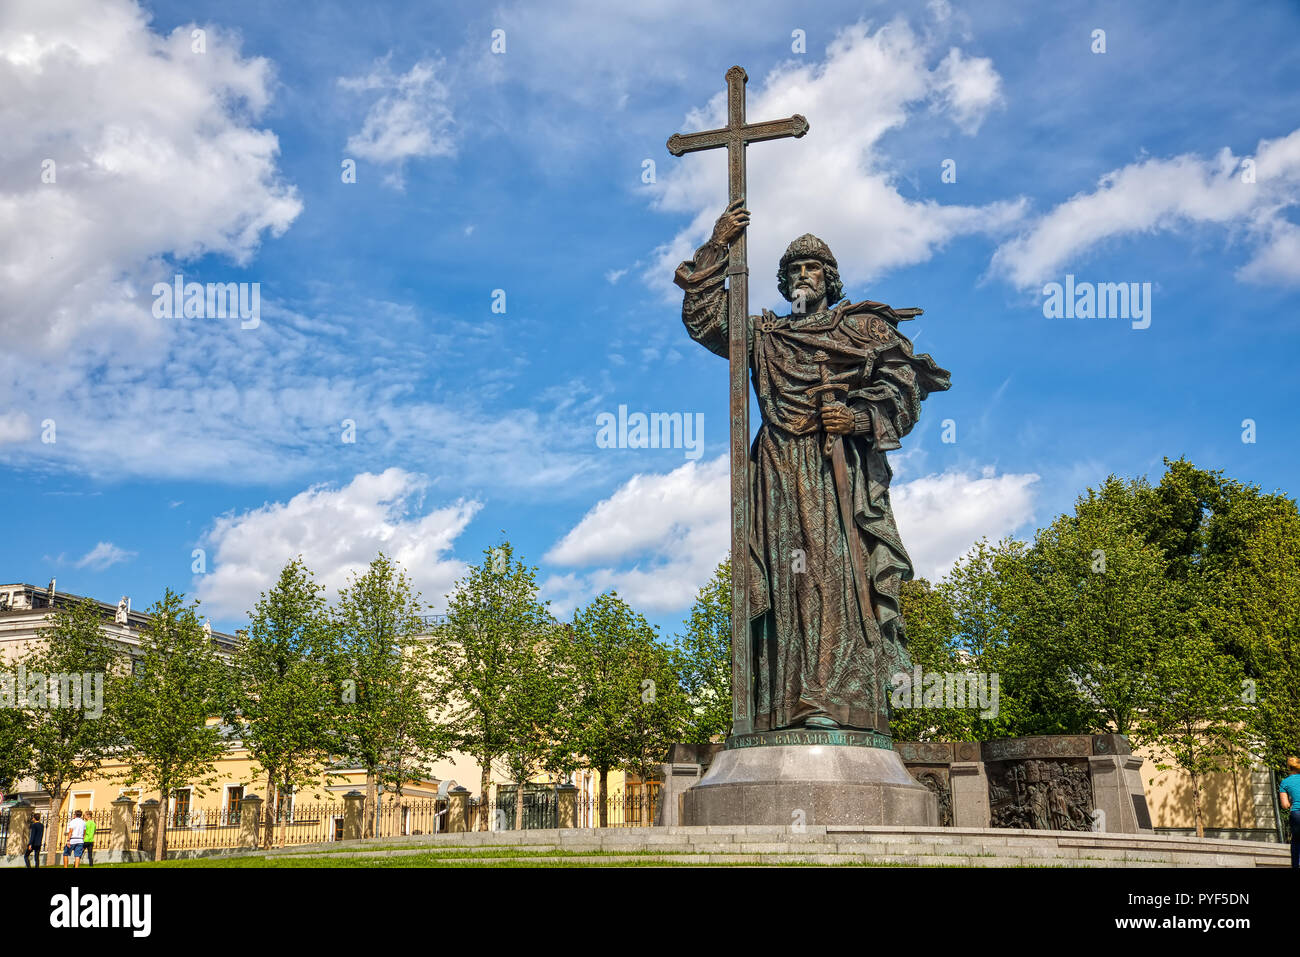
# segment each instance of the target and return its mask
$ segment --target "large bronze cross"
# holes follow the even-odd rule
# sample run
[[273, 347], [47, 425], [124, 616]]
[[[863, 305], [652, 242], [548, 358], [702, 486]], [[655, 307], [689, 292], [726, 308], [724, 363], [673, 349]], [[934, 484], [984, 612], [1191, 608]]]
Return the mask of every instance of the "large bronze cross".
[[[730, 244], [728, 270], [728, 303], [730, 379], [731, 542], [732, 601], [731, 616], [733, 735], [750, 733], [753, 729], [753, 686], [749, 613], [749, 465], [748, 306], [746, 237], [744, 232]], [[797, 114], [787, 119], [750, 124], [745, 121], [745, 87], [747, 75], [742, 67], [734, 66], [726, 72], [728, 96], [728, 121], [723, 129], [673, 135], [667, 142], [667, 149], [674, 155], [723, 147], [727, 148], [729, 203], [746, 197], [746, 148], [749, 143], [788, 137], [800, 138], [810, 129], [806, 118]]]

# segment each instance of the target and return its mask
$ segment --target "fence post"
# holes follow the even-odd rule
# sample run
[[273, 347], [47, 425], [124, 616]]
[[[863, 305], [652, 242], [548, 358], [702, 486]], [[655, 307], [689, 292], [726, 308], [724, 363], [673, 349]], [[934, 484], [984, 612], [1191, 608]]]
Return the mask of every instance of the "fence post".
[[571, 829], [577, 827], [577, 800], [578, 788], [570, 783], [558, 788], [557, 797], [557, 828]]
[[249, 848], [256, 848], [260, 846], [259, 835], [259, 827], [261, 823], [261, 809], [263, 802], [261, 798], [254, 794], [243, 796], [239, 808], [239, 846]]
[[461, 785], [448, 791], [447, 822], [447, 831], [451, 833], [464, 833], [469, 829], [468, 822], [469, 807], [468, 802], [470, 792]]
[[343, 797], [344, 805], [343, 840], [347, 841], [360, 840], [362, 835], [362, 830], [365, 795], [357, 790], [348, 791]]
[[[3, 852], [9, 855], [22, 855], [26, 847], [34, 806], [25, 800], [21, 800], [11, 807], [10, 811], [6, 844]], [[41, 853], [48, 853], [49, 842], [57, 839], [57, 835], [47, 821], [45, 830], [46, 838]]]
[[134, 824], [135, 801], [130, 797], [124, 794], [111, 802], [112, 814], [109, 834], [108, 852], [127, 852], [130, 848], [130, 839]]
[[140, 831], [139, 835], [141, 848], [153, 859], [156, 852], [159, 827], [164, 825], [163, 818], [163, 807], [157, 799], [151, 798], [142, 803], [140, 807], [141, 816]]

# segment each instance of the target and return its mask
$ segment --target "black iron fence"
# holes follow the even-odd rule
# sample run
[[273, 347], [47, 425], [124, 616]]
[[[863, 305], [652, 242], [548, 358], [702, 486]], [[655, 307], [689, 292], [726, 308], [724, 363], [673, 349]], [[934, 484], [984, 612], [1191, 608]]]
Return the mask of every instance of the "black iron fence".
[[[257, 841], [258, 846], [285, 846], [342, 840], [344, 810], [341, 803], [295, 804], [276, 813], [268, 828], [265, 812], [260, 810], [255, 820], [251, 808], [241, 808], [231, 811], [204, 808], [188, 811], [173, 811], [166, 816], [166, 847], [170, 850], [178, 850], [239, 847]], [[136, 840], [129, 846], [139, 846], [143, 817], [141, 811], [137, 810], [134, 824]]]
[[[166, 846], [169, 851], [235, 848], [251, 844], [255, 832], [258, 847], [272, 847], [343, 841], [346, 803], [340, 801], [311, 804], [294, 804], [280, 811], [274, 823], [268, 828], [264, 812], [259, 813], [255, 828], [250, 809], [174, 809], [161, 818], [166, 827]], [[526, 830], [574, 826], [580, 828], [653, 826], [658, 808], [658, 792], [612, 793], [603, 803], [595, 796], [579, 793], [570, 798], [553, 788], [532, 789], [523, 795], [521, 809], [514, 787], [499, 787], [495, 801], [481, 802], [474, 796], [467, 801], [467, 825], [470, 830]], [[360, 831], [363, 837], [396, 837], [440, 833], [449, 830], [449, 803], [447, 799], [408, 799], [385, 795], [376, 810], [374, 802], [361, 810]], [[114, 825], [111, 807], [83, 813], [83, 819], [94, 819], [96, 849], [108, 850]], [[126, 848], [153, 854], [154, 845], [144, 846], [144, 811], [138, 806], [127, 822]], [[46, 843], [56, 842], [60, 850], [67, 839], [68, 827], [75, 814], [63, 813], [55, 822], [46, 818]], [[0, 809], [0, 848], [8, 831], [9, 808]]]
[[472, 829], [506, 830], [552, 828], [560, 826], [558, 797], [554, 791], [525, 792], [520, 808], [517, 794], [513, 788], [499, 788], [497, 799], [484, 804], [474, 797], [469, 800], [469, 822]]
[[564, 826], [583, 828], [654, 826], [658, 809], [658, 789], [626, 793], [619, 791], [609, 794], [603, 804], [597, 796], [579, 793], [573, 799], [572, 824], [566, 824], [562, 819], [565, 813], [560, 795], [554, 788], [525, 793], [521, 815], [513, 788], [499, 788], [497, 799], [483, 804], [473, 797], [469, 802], [469, 827], [473, 830], [504, 830], [553, 828]]
[[363, 836], [406, 836], [437, 833], [446, 830], [447, 801], [443, 799], [428, 799], [412, 800], [388, 795], [383, 798], [376, 813], [362, 820]]
[[658, 789], [649, 791], [641, 790], [628, 793], [618, 792], [608, 795], [603, 805], [597, 796], [578, 797], [576, 813], [576, 826], [585, 828], [600, 827], [641, 827], [654, 825], [658, 808]]

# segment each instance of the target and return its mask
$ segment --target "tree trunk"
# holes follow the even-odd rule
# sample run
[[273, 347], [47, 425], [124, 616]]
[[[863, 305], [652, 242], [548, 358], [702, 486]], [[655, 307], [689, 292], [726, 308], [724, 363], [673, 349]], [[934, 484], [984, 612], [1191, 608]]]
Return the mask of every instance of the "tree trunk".
[[158, 823], [154, 861], [161, 861], [165, 859], [166, 843], [166, 835], [168, 819], [168, 792], [167, 788], [160, 788], [160, 819]]
[[261, 837], [261, 844], [264, 849], [270, 849], [274, 830], [275, 816], [274, 784], [272, 771], [267, 772], [267, 783], [265, 792], [266, 798], [264, 809], [263, 829]]
[[1194, 806], [1194, 817], [1196, 829], [1196, 835], [1199, 839], [1204, 837], [1204, 831], [1201, 798], [1200, 775], [1193, 774], [1192, 779]]
[[278, 844], [279, 847], [284, 847], [286, 843], [287, 831], [287, 825], [290, 808], [289, 801], [293, 798], [286, 781], [283, 791], [276, 792], [284, 795], [283, 804], [284, 813], [280, 815], [279, 839]]
[[521, 780], [516, 783], [515, 800], [516, 804], [515, 813], [515, 830], [522, 831], [524, 827], [524, 782]]
[[374, 826], [375, 804], [375, 778], [373, 773], [368, 771], [366, 777], [366, 792], [363, 831], [363, 837], [376, 837]]
[[608, 826], [608, 800], [607, 781], [609, 770], [606, 766], [599, 769], [599, 783], [598, 790], [599, 826], [603, 828]]
[[481, 767], [479, 822], [476, 829], [488, 831], [488, 796], [490, 784], [490, 761], [485, 761]]
[[58, 792], [51, 793], [51, 814], [45, 830], [45, 839], [49, 846], [49, 866], [58, 866], [66, 828], [63, 832], [58, 831], [63, 810], [67, 800], [67, 791], [60, 788]]

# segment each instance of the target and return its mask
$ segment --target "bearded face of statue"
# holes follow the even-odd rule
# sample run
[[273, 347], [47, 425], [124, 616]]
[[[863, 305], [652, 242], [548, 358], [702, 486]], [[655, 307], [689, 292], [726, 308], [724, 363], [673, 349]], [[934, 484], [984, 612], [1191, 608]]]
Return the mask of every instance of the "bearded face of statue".
[[826, 308], [827, 290], [824, 266], [820, 260], [812, 258], [805, 258], [792, 261], [787, 266], [787, 282], [795, 314], [814, 314]]

